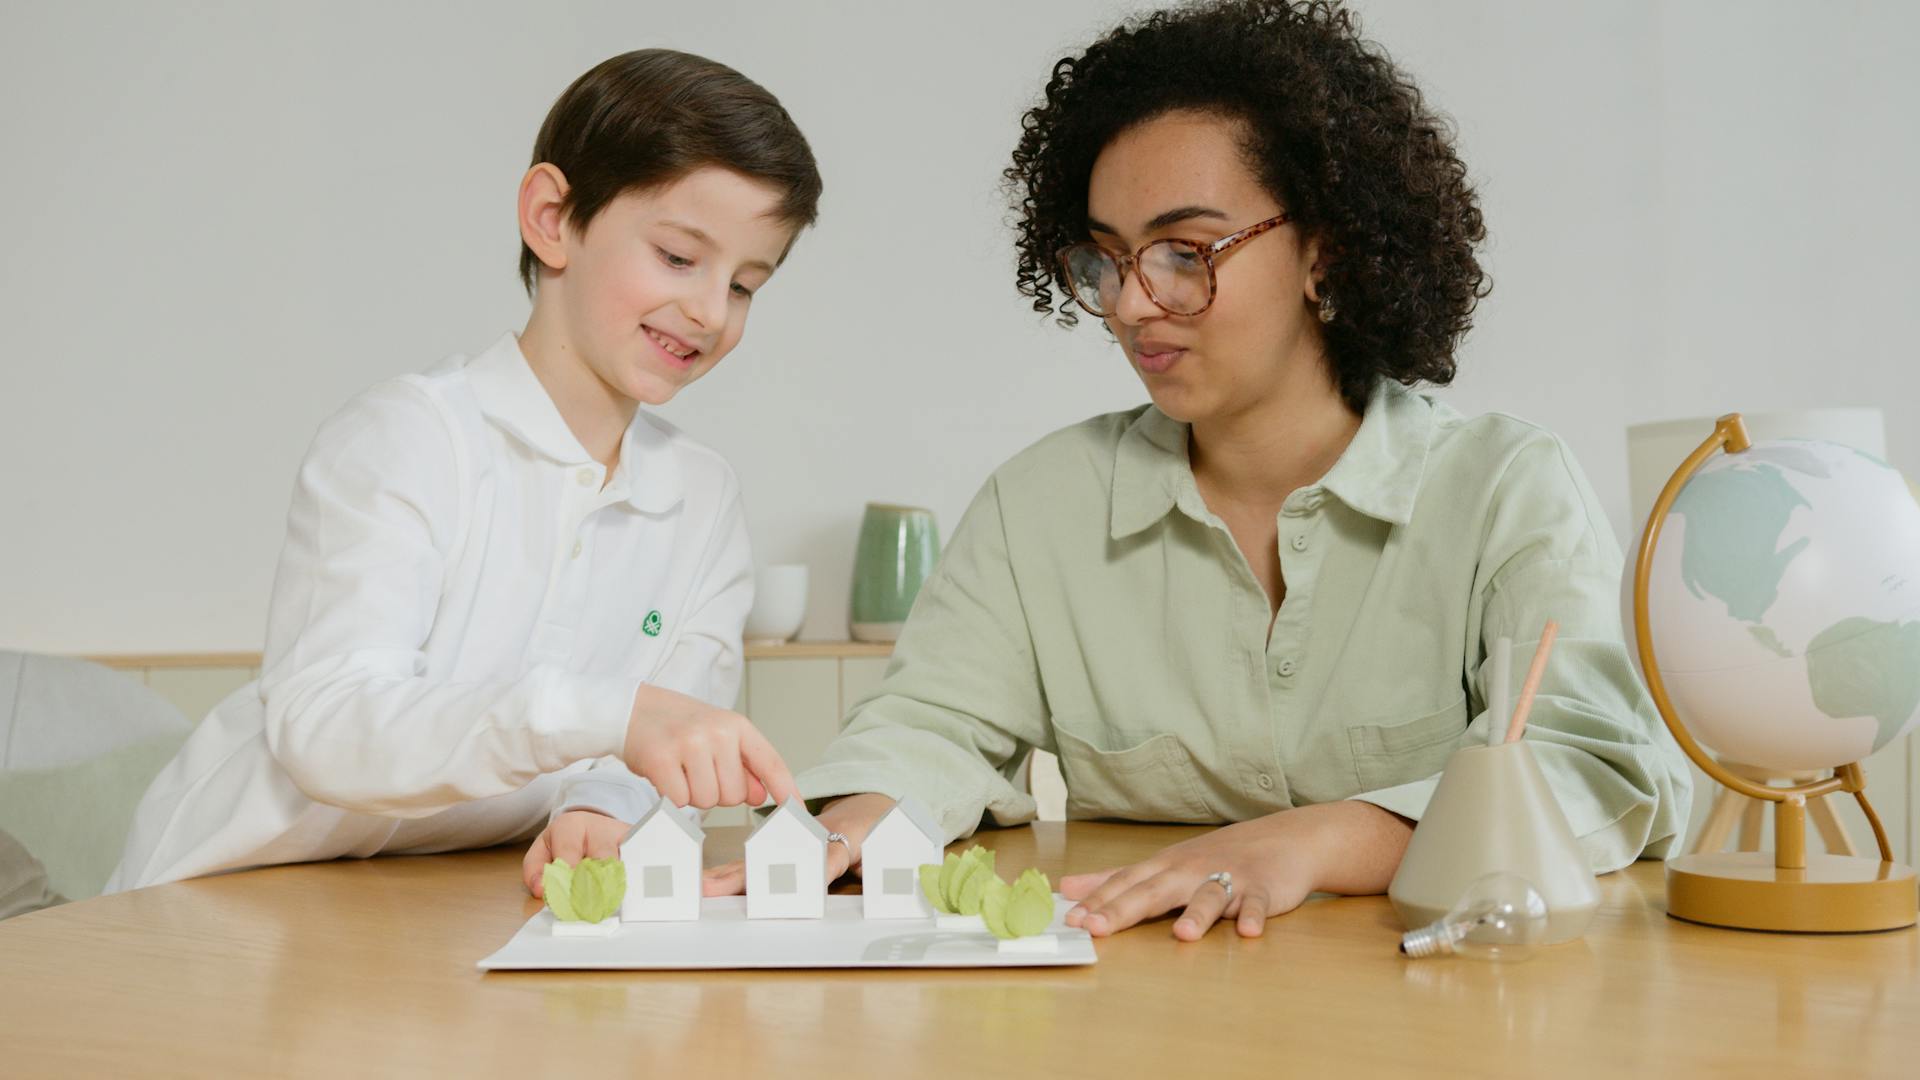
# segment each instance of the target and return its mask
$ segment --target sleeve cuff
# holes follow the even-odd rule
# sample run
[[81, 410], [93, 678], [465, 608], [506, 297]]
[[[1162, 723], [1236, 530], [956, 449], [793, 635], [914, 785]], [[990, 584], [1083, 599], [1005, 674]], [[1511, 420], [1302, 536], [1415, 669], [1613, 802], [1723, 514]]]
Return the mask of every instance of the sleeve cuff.
[[1366, 802], [1416, 822], [1422, 819], [1439, 782], [1439, 775], [1429, 777], [1408, 783], [1351, 796], [1350, 800]]
[[[1570, 826], [1596, 873], [1610, 872], [1633, 862], [1639, 853], [1638, 848], [1625, 845], [1619, 829], [1614, 826], [1630, 812], [1630, 808], [1621, 811], [1611, 820], [1597, 822], [1584, 817], [1576, 821], [1573, 815], [1568, 815]], [[1393, 787], [1351, 796], [1350, 800], [1366, 802], [1417, 822], [1423, 818], [1441, 777], [1435, 776]], [[1564, 810], [1566, 800], [1554, 791]]]
[[623, 767], [611, 765], [570, 778], [562, 790], [558, 802], [549, 817], [549, 823], [563, 813], [574, 810], [591, 810], [630, 824], [636, 823], [659, 802], [659, 795], [651, 783], [630, 773]]
[[924, 804], [946, 834], [942, 842], [947, 843], [971, 834], [978, 826], [989, 800], [983, 797], [970, 799], [955, 797], [940, 798], [938, 793], [910, 789], [898, 773], [885, 767], [830, 765], [805, 771], [795, 781], [810, 812], [818, 813], [824, 801], [846, 795], [865, 794], [884, 795], [898, 801], [911, 793]]

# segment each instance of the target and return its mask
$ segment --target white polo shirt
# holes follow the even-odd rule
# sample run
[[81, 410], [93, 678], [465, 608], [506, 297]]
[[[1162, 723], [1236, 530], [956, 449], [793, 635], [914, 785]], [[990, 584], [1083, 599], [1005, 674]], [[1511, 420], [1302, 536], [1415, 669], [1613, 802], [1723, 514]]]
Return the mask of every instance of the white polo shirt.
[[[623, 793], [635, 785], [618, 762], [636, 689], [646, 682], [731, 708], [742, 676], [742, 628], [752, 601], [752, 565], [737, 481], [724, 459], [643, 410], [635, 415], [611, 480], [572, 434], [509, 333], [484, 353], [381, 384], [358, 396], [321, 427], [298, 473], [271, 601], [262, 677], [217, 705], [144, 796], [108, 892], [245, 867], [339, 857], [461, 849], [526, 838], [543, 826], [566, 786]], [[617, 755], [596, 765], [625, 782], [599, 785], [581, 774], [601, 755]]]

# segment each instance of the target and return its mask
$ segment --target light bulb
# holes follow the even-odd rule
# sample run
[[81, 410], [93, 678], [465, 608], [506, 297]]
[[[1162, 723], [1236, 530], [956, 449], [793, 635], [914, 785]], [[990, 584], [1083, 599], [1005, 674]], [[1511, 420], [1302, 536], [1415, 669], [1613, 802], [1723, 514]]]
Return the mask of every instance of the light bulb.
[[1410, 958], [1459, 955], [1502, 961], [1525, 960], [1546, 933], [1548, 914], [1546, 903], [1530, 882], [1512, 873], [1496, 872], [1484, 876], [1472, 883], [1446, 916], [1428, 926], [1406, 933], [1399, 950]]

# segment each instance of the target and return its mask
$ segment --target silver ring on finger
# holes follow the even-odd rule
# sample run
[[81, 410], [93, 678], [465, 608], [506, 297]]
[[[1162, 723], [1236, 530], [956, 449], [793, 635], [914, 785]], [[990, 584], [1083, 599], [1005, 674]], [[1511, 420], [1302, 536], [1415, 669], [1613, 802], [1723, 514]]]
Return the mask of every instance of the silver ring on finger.
[[846, 849], [850, 866], [854, 858], [854, 853], [849, 840], [843, 834], [836, 832], [829, 832], [826, 838], [828, 844], [839, 843]]
[[1230, 902], [1233, 896], [1234, 888], [1231, 872], [1223, 871], [1209, 875], [1203, 883], [1217, 883], [1224, 889], [1224, 899]]

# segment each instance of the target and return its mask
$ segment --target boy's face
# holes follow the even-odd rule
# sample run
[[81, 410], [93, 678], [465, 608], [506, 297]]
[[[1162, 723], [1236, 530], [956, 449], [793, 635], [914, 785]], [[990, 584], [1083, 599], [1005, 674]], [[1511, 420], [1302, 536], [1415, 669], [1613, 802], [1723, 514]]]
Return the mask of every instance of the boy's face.
[[566, 229], [567, 260], [560, 297], [568, 338], [597, 377], [620, 396], [649, 405], [662, 405], [714, 367], [741, 339], [754, 292], [768, 281], [794, 233], [774, 216], [781, 198], [779, 189], [716, 166], [695, 170], [664, 188], [616, 197], [592, 221], [584, 234]]

